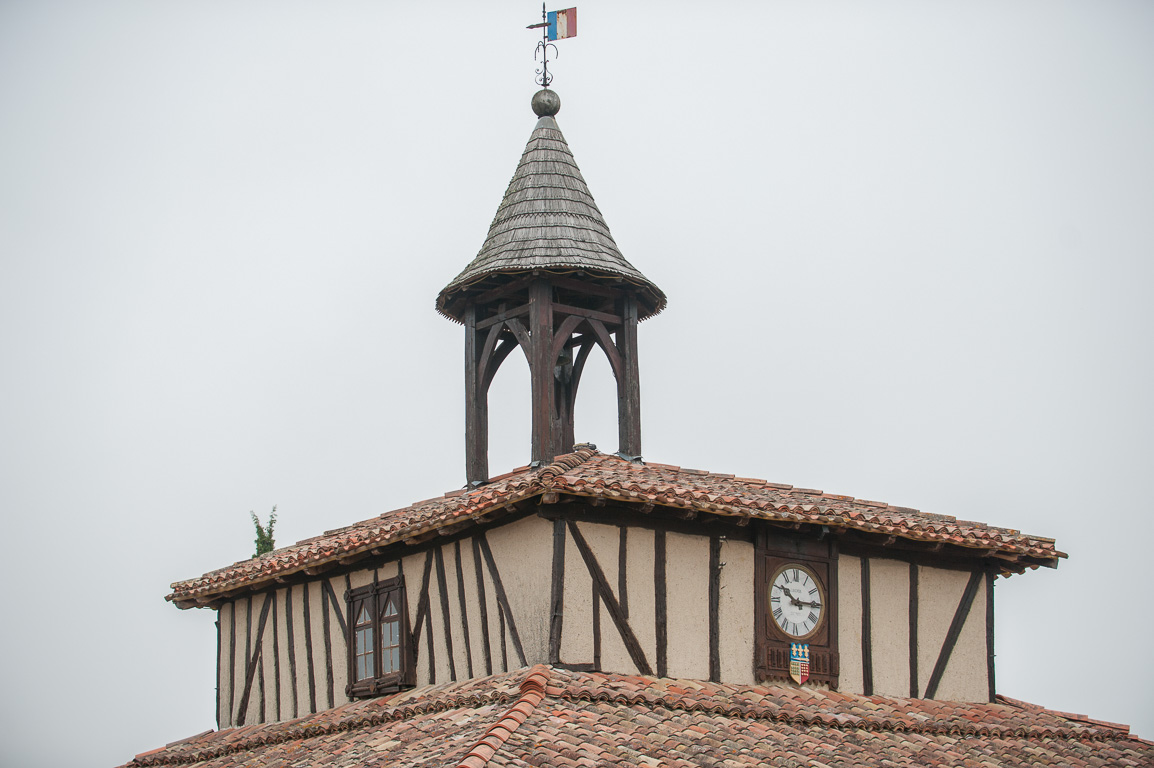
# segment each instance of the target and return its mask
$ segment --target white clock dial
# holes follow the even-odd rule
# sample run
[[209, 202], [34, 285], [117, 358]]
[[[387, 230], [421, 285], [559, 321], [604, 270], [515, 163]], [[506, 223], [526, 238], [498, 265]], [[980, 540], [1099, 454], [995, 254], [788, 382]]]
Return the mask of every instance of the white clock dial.
[[825, 612], [825, 596], [824, 589], [814, 573], [805, 566], [797, 564], [786, 564], [775, 573], [770, 589], [769, 606], [773, 620], [785, 634], [794, 639], [804, 639], [814, 634], [820, 628]]

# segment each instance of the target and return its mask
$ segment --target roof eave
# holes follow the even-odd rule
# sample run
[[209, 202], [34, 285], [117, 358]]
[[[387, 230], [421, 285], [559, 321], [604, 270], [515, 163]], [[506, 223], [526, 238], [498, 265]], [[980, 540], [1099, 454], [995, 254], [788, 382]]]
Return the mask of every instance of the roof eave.
[[818, 514], [805, 517], [787, 510], [781, 513], [762, 510], [755, 514], [738, 506], [690, 499], [683, 505], [657, 503], [636, 492], [596, 487], [590, 492], [558, 491], [546, 483], [518, 495], [496, 499], [456, 521], [441, 521], [391, 537], [386, 536], [271, 573], [252, 578], [239, 578], [180, 595], [180, 586], [195, 580], [172, 583], [173, 592], [164, 598], [180, 608], [218, 608], [222, 602], [242, 594], [261, 592], [310, 578], [342, 566], [348, 566], [396, 547], [414, 547], [440, 537], [453, 536], [477, 525], [493, 523], [517, 511], [525, 513], [524, 502], [551, 496], [544, 505], [564, 505], [564, 500], [596, 499], [627, 507], [635, 507], [639, 519], [649, 518], [656, 507], [680, 513], [690, 512], [733, 521], [740, 527], [754, 520], [795, 530], [824, 528], [839, 535], [849, 532], [874, 539], [863, 544], [884, 550], [900, 540], [910, 549], [904, 551], [932, 555], [948, 547], [947, 555], [969, 559], [990, 561], [1004, 577], [1040, 567], [1055, 568], [1066, 553], [1055, 550], [1044, 555], [1025, 552], [1020, 544], [994, 548], [987, 542], [948, 541], [941, 537], [891, 531], [875, 524], [862, 524], [839, 514]]
[[495, 269], [473, 274], [467, 280], [459, 282], [455, 281], [446, 286], [437, 296], [435, 308], [439, 314], [459, 324], [464, 324], [461, 308], [458, 303], [460, 297], [478, 283], [496, 276], [509, 276], [526, 275], [535, 273], [550, 274], [570, 273], [577, 271], [587, 274], [597, 279], [606, 280], [628, 284], [636, 290], [641, 304], [638, 320], [644, 321], [661, 313], [667, 307], [667, 297], [655, 284], [647, 280], [639, 280], [625, 275], [582, 267], [558, 265], [554, 268], [540, 267], [532, 269]]

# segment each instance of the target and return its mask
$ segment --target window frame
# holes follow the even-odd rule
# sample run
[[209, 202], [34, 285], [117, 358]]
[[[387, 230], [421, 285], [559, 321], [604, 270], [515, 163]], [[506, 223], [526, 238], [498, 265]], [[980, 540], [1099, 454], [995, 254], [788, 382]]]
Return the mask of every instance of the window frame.
[[[415, 686], [415, 663], [403, 575], [392, 578], [378, 581], [346, 592], [348, 683], [345, 692], [350, 699], [375, 696]], [[381, 672], [384, 654], [381, 614], [390, 599], [394, 600], [399, 613], [398, 623], [400, 649], [399, 669], [386, 673]], [[372, 676], [357, 680], [357, 639], [359, 611], [364, 605], [368, 606], [371, 625], [373, 671]]]

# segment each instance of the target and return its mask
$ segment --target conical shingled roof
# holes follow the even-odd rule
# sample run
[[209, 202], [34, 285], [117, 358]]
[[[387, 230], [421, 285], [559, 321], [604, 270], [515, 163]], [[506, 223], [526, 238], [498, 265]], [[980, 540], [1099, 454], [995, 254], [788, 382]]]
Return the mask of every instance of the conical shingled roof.
[[475, 259], [439, 293], [437, 310], [453, 319], [461, 321], [458, 307], [449, 306], [455, 294], [470, 285], [495, 274], [515, 274], [538, 270], [569, 273], [583, 271], [593, 276], [622, 279], [637, 286], [641, 319], [654, 315], [666, 306], [665, 294], [622, 256], [590, 192], [554, 118], [546, 114], [539, 119], [496, 213], [485, 242]]

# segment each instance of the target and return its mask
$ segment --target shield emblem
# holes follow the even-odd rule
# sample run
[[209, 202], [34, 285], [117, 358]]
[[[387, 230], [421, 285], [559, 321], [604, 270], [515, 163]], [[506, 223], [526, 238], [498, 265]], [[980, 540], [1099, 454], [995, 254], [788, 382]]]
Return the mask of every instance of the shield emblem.
[[809, 648], [808, 644], [796, 643], [791, 643], [790, 648], [790, 677], [799, 684], [804, 683], [809, 677], [810, 672], [809, 659]]

